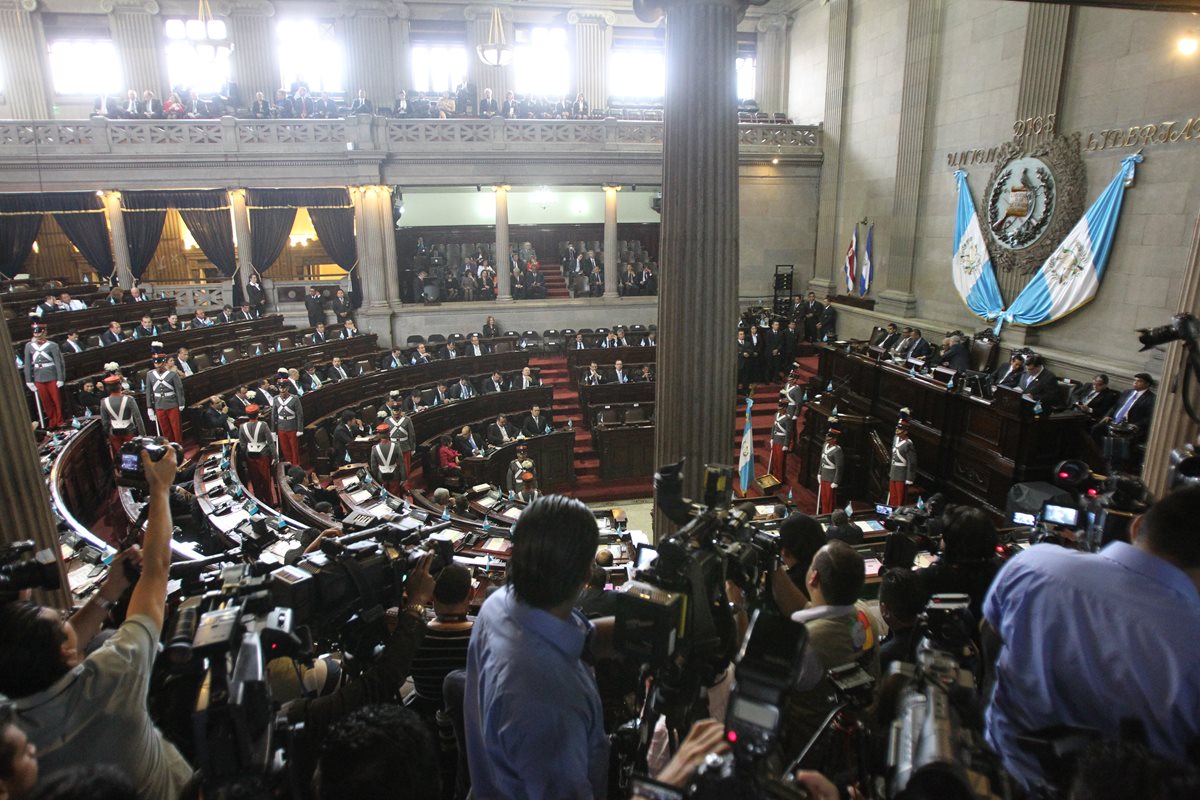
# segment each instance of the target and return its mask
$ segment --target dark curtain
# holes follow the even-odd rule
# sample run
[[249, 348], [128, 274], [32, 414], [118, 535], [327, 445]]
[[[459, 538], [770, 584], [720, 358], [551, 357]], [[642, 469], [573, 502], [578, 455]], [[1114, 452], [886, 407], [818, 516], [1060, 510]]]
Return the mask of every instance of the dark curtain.
[[136, 279], [141, 279], [152, 261], [163, 231], [165, 220], [165, 210], [169, 202], [168, 192], [124, 192], [121, 196], [121, 202], [132, 276]]
[[0, 274], [9, 279], [22, 272], [24, 264], [32, 251], [32, 247], [41, 227], [43, 211], [39, 196], [27, 194], [0, 195]]
[[102, 276], [111, 282], [115, 269], [115, 263], [110, 241], [103, 199], [91, 192], [57, 193], [43, 195], [42, 200], [46, 211], [54, 215], [55, 220], [73, 245], [78, 249], [83, 257]]
[[296, 205], [292, 203], [287, 190], [249, 189], [247, 195], [251, 233], [251, 264], [262, 275], [276, 261], [286, 245], [295, 219]]
[[350, 203], [349, 192], [344, 189], [316, 189], [301, 192], [306, 198], [306, 203], [317, 236], [326, 253], [342, 268], [351, 275], [351, 301], [354, 308], [361, 308], [362, 296], [354, 222], [354, 210]]
[[222, 190], [204, 191], [178, 191], [170, 193], [171, 203], [196, 241], [199, 248], [224, 278], [235, 278], [232, 282], [233, 306], [239, 307], [243, 299], [242, 287], [236, 276], [238, 266], [233, 237], [233, 232], [228, 193]]

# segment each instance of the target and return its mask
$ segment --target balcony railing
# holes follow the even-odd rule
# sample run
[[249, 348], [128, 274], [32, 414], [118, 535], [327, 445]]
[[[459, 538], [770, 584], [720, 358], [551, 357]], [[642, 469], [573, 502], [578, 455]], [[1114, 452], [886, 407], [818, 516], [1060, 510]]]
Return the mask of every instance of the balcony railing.
[[[363, 116], [347, 119], [291, 120], [255, 120], [226, 117], [210, 120], [113, 120], [97, 117], [86, 120], [0, 121], [0, 157], [92, 156], [109, 154], [119, 156], [190, 154], [343, 153], [350, 151], [384, 152], [398, 158], [411, 154], [474, 152], [548, 153], [602, 151], [650, 153], [662, 150], [663, 122], [608, 119], [580, 121], [570, 120], [391, 119]], [[739, 124], [738, 138], [743, 156], [766, 155], [783, 159], [805, 159], [821, 155], [821, 127], [765, 123]]]

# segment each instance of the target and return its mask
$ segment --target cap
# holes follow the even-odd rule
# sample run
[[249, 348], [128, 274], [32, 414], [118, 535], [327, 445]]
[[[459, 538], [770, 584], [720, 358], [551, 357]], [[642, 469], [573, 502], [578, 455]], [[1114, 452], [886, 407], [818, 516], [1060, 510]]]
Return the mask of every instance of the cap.
[[281, 375], [288, 375], [288, 369], [284, 367], [277, 368], [276, 374]]
[[835, 428], [831, 428], [827, 431], [826, 436], [828, 438], [836, 438], [840, 436], [841, 431]]
[[382, 423], [376, 426], [376, 432], [382, 434], [389, 434], [391, 430], [391, 426], [385, 423]]
[[160, 353], [153, 356], [153, 363], [157, 364], [164, 363], [168, 358], [164, 355]]
[[111, 362], [106, 362], [103, 367], [105, 371], [110, 372], [114, 372], [120, 368], [118, 362], [113, 361]]
[[246, 406], [245, 409], [246, 414], [250, 415], [254, 415], [259, 413], [261, 409], [259, 405], [253, 403]]
[[38, 322], [32, 323], [32, 331], [34, 334], [47, 332], [48, 328], [44, 323]]
[[103, 379], [103, 383], [107, 385], [109, 389], [120, 388], [121, 386], [121, 377], [114, 375], [110, 375]]
[[398, 397], [401, 395], [401, 391], [397, 389], [396, 389], [389, 391], [389, 396], [392, 397]]

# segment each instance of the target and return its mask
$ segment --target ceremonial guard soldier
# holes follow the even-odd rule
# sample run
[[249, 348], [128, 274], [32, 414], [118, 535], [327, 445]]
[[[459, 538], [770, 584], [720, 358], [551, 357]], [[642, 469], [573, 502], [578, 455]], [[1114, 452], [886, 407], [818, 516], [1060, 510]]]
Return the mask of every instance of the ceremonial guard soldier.
[[908, 437], [908, 424], [901, 422], [896, 428], [890, 463], [889, 476], [888, 505], [895, 507], [903, 506], [907, 498], [908, 487], [914, 484], [917, 473], [917, 457], [915, 446]]
[[392, 416], [386, 421], [390, 428], [390, 437], [399, 448], [404, 465], [405, 475], [411, 473], [412, 454], [415, 448], [415, 432], [411, 418], [406, 414], [401, 406], [397, 405], [392, 407]]
[[386, 423], [381, 423], [376, 428], [376, 442], [371, 449], [369, 457], [369, 467], [372, 477], [393, 495], [402, 495], [404, 488], [404, 482], [407, 478], [407, 471], [397, 443], [391, 439], [392, 426]]
[[240, 426], [238, 437], [240, 451], [245, 458], [246, 470], [254, 495], [262, 502], [274, 506], [275, 502], [274, 498], [272, 468], [276, 453], [272, 433], [267, 424], [259, 419], [260, 407], [256, 404], [251, 404], [246, 407], [246, 414], [249, 419]]
[[836, 490], [841, 481], [844, 462], [843, 452], [838, 442], [840, 431], [832, 427], [827, 432], [822, 450], [818, 478], [817, 515], [831, 513], [836, 507]]
[[794, 419], [789, 415], [787, 406], [781, 404], [778, 409], [773, 424], [771, 438], [770, 468], [769, 473], [777, 478], [782, 482], [786, 482], [785, 466], [787, 453], [791, 446]]
[[153, 357], [154, 368], [145, 376], [145, 387], [148, 410], [153, 412], [157, 421], [160, 435], [175, 443], [182, 444], [181, 410], [185, 405], [185, 398], [181, 378], [177, 373], [167, 368], [167, 357], [160, 352]]
[[32, 329], [33, 339], [25, 345], [24, 360], [24, 369], [26, 385], [36, 396], [41, 414], [44, 418], [41, 423], [47, 428], [56, 428], [63, 425], [63, 408], [59, 389], [64, 385], [66, 372], [60, 348], [57, 343], [48, 340], [46, 324], [34, 323]]
[[103, 383], [109, 394], [100, 404], [100, 415], [102, 424], [109, 437], [114, 462], [119, 462], [119, 456], [122, 445], [132, 439], [135, 433], [144, 436], [145, 430], [139, 407], [134, 397], [124, 393], [121, 378], [116, 375], [110, 375], [104, 379]]
[[272, 418], [279, 442], [281, 457], [290, 464], [300, 465], [301, 457], [298, 439], [303, 430], [304, 423], [303, 408], [299, 397], [292, 393], [292, 384], [290, 380], [280, 380], [278, 384], [279, 394], [271, 410]]

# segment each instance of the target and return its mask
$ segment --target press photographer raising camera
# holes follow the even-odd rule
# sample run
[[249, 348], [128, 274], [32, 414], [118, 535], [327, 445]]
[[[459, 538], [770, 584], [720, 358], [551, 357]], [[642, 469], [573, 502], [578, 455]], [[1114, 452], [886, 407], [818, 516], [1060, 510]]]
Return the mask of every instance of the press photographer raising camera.
[[1003, 758], [1005, 767], [1027, 787], [1036, 787], [1044, 775], [1036, 758], [1018, 742], [1020, 736], [1057, 725], [1096, 729], [1105, 739], [1117, 739], [1123, 719], [1142, 723], [1151, 751], [1182, 761], [1200, 742], [1200, 669], [1200, 541], [1195, 524], [1200, 515], [1200, 486], [1171, 492], [1131, 523], [1132, 544], [1111, 542], [1096, 555], [1040, 543], [1014, 557], [1000, 570], [985, 601], [983, 639], [987, 654], [998, 655], [992, 700], [986, 714], [986, 738]]
[[107, 641], [84, 659], [82, 654], [108, 612], [129, 585], [124, 563], [135, 558], [123, 553], [112, 565], [102, 589], [64, 624], [57, 610], [18, 600], [0, 606], [0, 692], [15, 700], [16, 711], [38, 752], [42, 775], [79, 764], [107, 763], [118, 766], [134, 781], [142, 798], [174, 800], [192, 777], [192, 769], [172, 744], [166, 741], [151, 721], [146, 706], [149, 682], [164, 619], [172, 526], [168, 499], [177, 468], [174, 450], [169, 448], [157, 463], [142, 452], [141, 460], [149, 487], [149, 513], [141, 557], [141, 573], [130, 598], [125, 621]]

